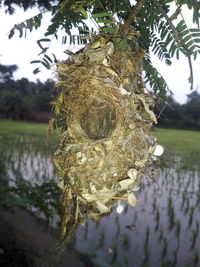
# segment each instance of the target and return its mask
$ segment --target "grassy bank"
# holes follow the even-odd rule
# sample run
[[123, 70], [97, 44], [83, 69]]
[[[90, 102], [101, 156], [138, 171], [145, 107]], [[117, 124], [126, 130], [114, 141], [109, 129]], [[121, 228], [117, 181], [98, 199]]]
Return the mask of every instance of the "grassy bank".
[[158, 128], [160, 129], [155, 129], [153, 133], [157, 138], [158, 139], [158, 143], [162, 145], [167, 149], [173, 152], [185, 153], [189, 152], [200, 153], [200, 131], [183, 130], [171, 129], [164, 129]]
[[[7, 146], [11, 146], [18, 147], [23, 146], [23, 147], [27, 146], [27, 149], [31, 149], [35, 148], [36, 149], [40, 148], [40, 150], [54, 151], [56, 148], [59, 141], [58, 140], [58, 135], [56, 135], [56, 131], [52, 135], [50, 138], [47, 133], [48, 131], [48, 125], [44, 123], [34, 123], [18, 121], [0, 120], [0, 136], [1, 148], [3, 149], [7, 149]], [[3, 144], [2, 142], [3, 139]]]
[[0, 120], [0, 133], [7, 133], [11, 134], [11, 133], [15, 134], [34, 135], [47, 136], [47, 124], [41, 123], [31, 123], [19, 121]]
[[[158, 139], [158, 143], [164, 146], [168, 150], [176, 152], [200, 152], [200, 132], [198, 131], [179, 130], [171, 129], [164, 129], [158, 128], [153, 131], [153, 135], [155, 135]], [[31, 135], [36, 135], [46, 137], [47, 135], [47, 124], [30, 123], [17, 121], [0, 120], [0, 134], [2, 133]]]

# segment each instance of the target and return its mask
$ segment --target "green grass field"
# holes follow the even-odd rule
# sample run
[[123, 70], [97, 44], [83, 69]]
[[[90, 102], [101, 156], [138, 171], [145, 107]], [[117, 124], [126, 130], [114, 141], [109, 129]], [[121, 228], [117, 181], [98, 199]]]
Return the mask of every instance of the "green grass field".
[[[153, 135], [157, 137], [158, 143], [164, 146], [168, 150], [181, 153], [182, 152], [200, 152], [200, 131], [179, 130], [171, 129], [156, 128], [153, 132]], [[0, 120], [0, 134], [4, 133], [15, 134], [33, 135], [37, 135], [43, 137], [47, 137], [47, 124], [30, 123], [17, 121]]]
[[157, 138], [159, 144], [163, 145], [163, 146], [171, 151], [182, 153], [192, 152], [196, 153], [200, 153], [200, 131], [183, 130], [158, 128], [160, 129], [154, 129], [153, 133]]
[[0, 133], [8, 133], [30, 135], [48, 136], [47, 135], [47, 124], [34, 123], [30, 123], [18, 121], [0, 120]]

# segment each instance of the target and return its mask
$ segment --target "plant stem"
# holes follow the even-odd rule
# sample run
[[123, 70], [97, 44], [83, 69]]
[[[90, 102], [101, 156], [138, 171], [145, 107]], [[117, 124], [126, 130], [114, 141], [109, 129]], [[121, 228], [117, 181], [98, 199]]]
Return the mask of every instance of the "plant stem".
[[136, 4], [132, 9], [127, 19], [123, 25], [120, 31], [119, 30], [120, 35], [126, 35], [130, 27], [130, 26], [133, 22], [137, 16], [140, 10], [143, 6], [146, 0], [139, 0]]
[[155, 5], [160, 11], [163, 16], [166, 20], [170, 27], [171, 27], [173, 35], [178, 45], [184, 49], [188, 60], [189, 65], [190, 73], [189, 81], [191, 85], [190, 89], [192, 90], [193, 88], [193, 70], [191, 58], [191, 53], [185, 44], [185, 43], [182, 37], [174, 25], [171, 20], [168, 16], [167, 14], [158, 0], [153, 0], [153, 1]]

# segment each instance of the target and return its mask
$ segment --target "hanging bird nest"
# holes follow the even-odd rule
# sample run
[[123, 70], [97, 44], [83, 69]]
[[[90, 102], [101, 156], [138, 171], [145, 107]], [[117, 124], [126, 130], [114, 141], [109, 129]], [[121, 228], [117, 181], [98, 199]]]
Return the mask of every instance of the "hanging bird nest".
[[64, 116], [67, 130], [62, 133], [60, 144], [55, 156], [55, 163], [63, 180], [63, 203], [64, 211], [62, 223], [62, 236], [69, 239], [77, 224], [87, 217], [98, 219], [100, 215], [108, 214], [118, 199], [127, 200], [130, 205], [135, 206], [137, 201], [133, 191], [137, 190], [146, 167], [151, 163], [153, 153], [155, 149], [155, 139], [150, 133], [152, 124], [156, 122], [156, 118], [152, 110], [154, 103], [152, 96], [145, 88], [141, 78], [142, 62], [145, 51], [140, 49], [135, 36], [123, 46], [121, 38], [110, 38], [99, 35], [94, 37], [84, 50], [72, 56], [65, 62], [59, 62], [57, 70], [59, 77], [58, 85], [60, 89], [60, 94], [55, 102], [55, 117]]

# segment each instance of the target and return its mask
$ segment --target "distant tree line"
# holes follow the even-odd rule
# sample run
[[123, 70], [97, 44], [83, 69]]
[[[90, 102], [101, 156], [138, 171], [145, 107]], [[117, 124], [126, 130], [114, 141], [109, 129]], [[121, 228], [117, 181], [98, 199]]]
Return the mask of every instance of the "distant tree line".
[[[51, 109], [51, 105], [50, 102], [57, 96], [57, 90], [54, 81], [50, 79], [44, 82], [39, 81], [35, 82], [30, 81], [26, 78], [22, 78], [18, 80], [13, 80], [13, 74], [17, 69], [16, 65], [5, 66], [0, 64], [0, 118], [3, 118], [15, 120], [22, 120], [44, 122], [48, 121]], [[158, 117], [158, 126], [169, 128], [195, 129], [200, 130], [200, 94], [196, 91], [192, 91], [187, 97], [186, 103], [181, 105], [170, 96], [166, 102], [162, 101], [156, 105], [156, 113]]]
[[158, 125], [162, 127], [170, 128], [191, 129], [200, 130], [200, 94], [196, 91], [192, 91], [191, 93], [187, 95], [187, 99], [186, 103], [181, 105], [182, 104], [177, 103], [172, 97], [168, 97], [168, 99], [166, 103], [163, 102], [159, 104], [158, 103], [156, 107], [156, 111], [158, 118]]
[[44, 82], [39, 81], [35, 82], [30, 81], [26, 78], [22, 78], [18, 80], [13, 80], [13, 72], [17, 70], [17, 65], [12, 65], [6, 66], [0, 64], [0, 118], [3, 118], [15, 120], [22, 120], [33, 121], [46, 122], [48, 121], [51, 108], [50, 102], [55, 99], [57, 91], [55, 86], [55, 82], [49, 79]]

